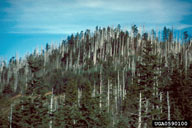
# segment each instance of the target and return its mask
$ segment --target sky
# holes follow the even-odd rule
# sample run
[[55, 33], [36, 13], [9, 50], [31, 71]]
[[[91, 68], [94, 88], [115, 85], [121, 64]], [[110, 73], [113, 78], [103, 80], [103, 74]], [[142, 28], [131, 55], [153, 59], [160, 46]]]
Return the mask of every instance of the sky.
[[106, 27], [109, 26], [116, 26], [120, 23], [123, 29], [130, 29], [132, 25], [136, 24], [137, 26], [144, 25], [148, 29], [163, 29], [164, 26], [173, 27], [178, 30], [192, 30], [192, 0], [0, 0], [0, 58], [6, 59], [10, 59], [17, 52], [20, 57], [23, 57], [26, 53], [30, 53], [37, 47], [45, 47], [45, 43], [59, 43], [69, 35], [77, 32], [84, 31], [87, 29], [94, 30], [96, 26]]

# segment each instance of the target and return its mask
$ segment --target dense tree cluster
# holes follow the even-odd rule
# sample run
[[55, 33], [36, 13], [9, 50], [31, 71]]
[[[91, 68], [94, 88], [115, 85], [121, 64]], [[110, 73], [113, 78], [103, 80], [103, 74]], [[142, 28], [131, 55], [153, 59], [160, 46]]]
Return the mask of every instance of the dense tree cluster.
[[189, 38], [187, 32], [184, 33], [184, 40], [182, 43], [177, 40], [178, 38], [173, 36], [173, 29], [164, 28], [163, 33], [163, 40], [161, 41], [156, 31], [152, 30], [151, 34], [140, 30], [135, 24], [130, 31], [122, 31], [120, 27], [114, 28], [109, 27], [105, 28], [97, 28], [92, 34], [89, 30], [70, 36], [58, 46], [46, 44], [46, 49], [39, 52], [36, 49], [33, 54], [28, 55], [24, 58], [19, 60], [17, 56], [12, 58], [7, 65], [3, 60], [0, 66], [0, 98], [1, 102], [6, 104], [7, 107], [0, 105], [0, 127], [19, 127], [23, 128], [34, 127], [50, 128], [59, 127], [80, 127], [78, 128], [87, 127], [93, 128], [94, 127], [104, 128], [108, 127], [147, 128], [152, 128], [151, 121], [157, 119], [174, 119], [172, 120], [183, 119], [192, 120], [192, 56], [192, 43]]

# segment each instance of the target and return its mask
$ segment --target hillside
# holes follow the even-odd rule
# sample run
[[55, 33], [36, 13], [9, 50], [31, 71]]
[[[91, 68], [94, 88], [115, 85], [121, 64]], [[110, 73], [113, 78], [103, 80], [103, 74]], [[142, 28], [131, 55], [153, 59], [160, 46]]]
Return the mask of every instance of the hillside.
[[7, 126], [24, 128], [31, 127], [92, 127], [107, 128], [105, 127], [151, 128], [151, 120], [192, 120], [192, 42], [188, 38], [182, 41], [177, 37], [173, 37], [173, 30], [164, 28], [163, 39], [161, 41], [158, 32], [153, 31], [149, 34], [140, 30], [134, 24], [131, 31], [122, 31], [119, 26], [116, 28], [106, 27], [108, 28], [96, 28], [92, 34], [89, 30], [70, 36], [58, 46], [51, 45], [47, 44], [46, 48], [28, 55], [24, 58], [20, 59], [13, 57], [7, 65], [3, 60], [0, 66], [0, 117], [0, 127], [7, 127]]

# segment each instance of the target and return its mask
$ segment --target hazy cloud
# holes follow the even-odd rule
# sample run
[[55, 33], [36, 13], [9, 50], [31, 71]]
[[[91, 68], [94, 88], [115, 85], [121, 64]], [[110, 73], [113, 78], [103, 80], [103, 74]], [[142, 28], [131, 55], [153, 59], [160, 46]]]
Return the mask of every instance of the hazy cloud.
[[4, 10], [7, 14], [5, 21], [13, 23], [12, 27], [9, 28], [8, 32], [15, 33], [70, 33], [83, 30], [87, 28], [93, 28], [97, 25], [102, 26], [112, 25], [116, 25], [119, 23], [123, 25], [138, 24], [150, 24], [154, 26], [167, 25], [172, 25], [176, 24], [181, 25], [180, 21], [184, 19], [182, 18], [187, 15], [191, 15], [190, 7], [192, 6], [192, 3], [180, 0], [136, 0], [138, 1], [132, 0], [36, 0], [38, 1], [30, 0], [8, 0], [10, 6], [5, 8]]
[[184, 24], [180, 24], [182, 25], [179, 25], [175, 28], [179, 30], [192, 27], [192, 25]]

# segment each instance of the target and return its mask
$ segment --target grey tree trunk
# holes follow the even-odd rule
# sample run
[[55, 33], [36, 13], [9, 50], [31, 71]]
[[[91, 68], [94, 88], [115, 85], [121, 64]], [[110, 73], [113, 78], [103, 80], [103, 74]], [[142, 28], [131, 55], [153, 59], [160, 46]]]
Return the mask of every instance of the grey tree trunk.
[[100, 101], [99, 106], [101, 110], [102, 104], [102, 69], [100, 69]]
[[140, 91], [139, 98], [139, 111], [138, 109], [139, 115], [138, 124], [138, 128], [141, 128], [142, 121], [141, 123], [142, 119], [141, 114], [142, 106], [142, 102], [141, 104], [142, 100], [142, 95]]
[[168, 113], [168, 120], [171, 120], [170, 111], [170, 105], [169, 92], [167, 90], [167, 101]]
[[107, 99], [107, 103], [108, 111], [109, 113], [110, 105], [110, 82], [108, 78], [108, 86]]
[[80, 107], [80, 100], [82, 95], [82, 91], [78, 88], [78, 104]]
[[[53, 104], [54, 100], [53, 91], [53, 87], [52, 89], [52, 93], [50, 107], [50, 112], [51, 116], [53, 112]], [[49, 123], [49, 128], [52, 128], [52, 123], [53, 125], [52, 117]]]
[[[145, 109], [146, 109], [145, 112], [146, 115], [145, 116], [149, 115], [148, 114], [148, 110], [149, 100], [148, 99], [144, 99], [146, 100]], [[144, 128], [147, 128], [147, 123], [145, 121]]]
[[11, 107], [9, 120], [10, 124], [10, 128], [12, 128], [12, 105], [11, 103]]

